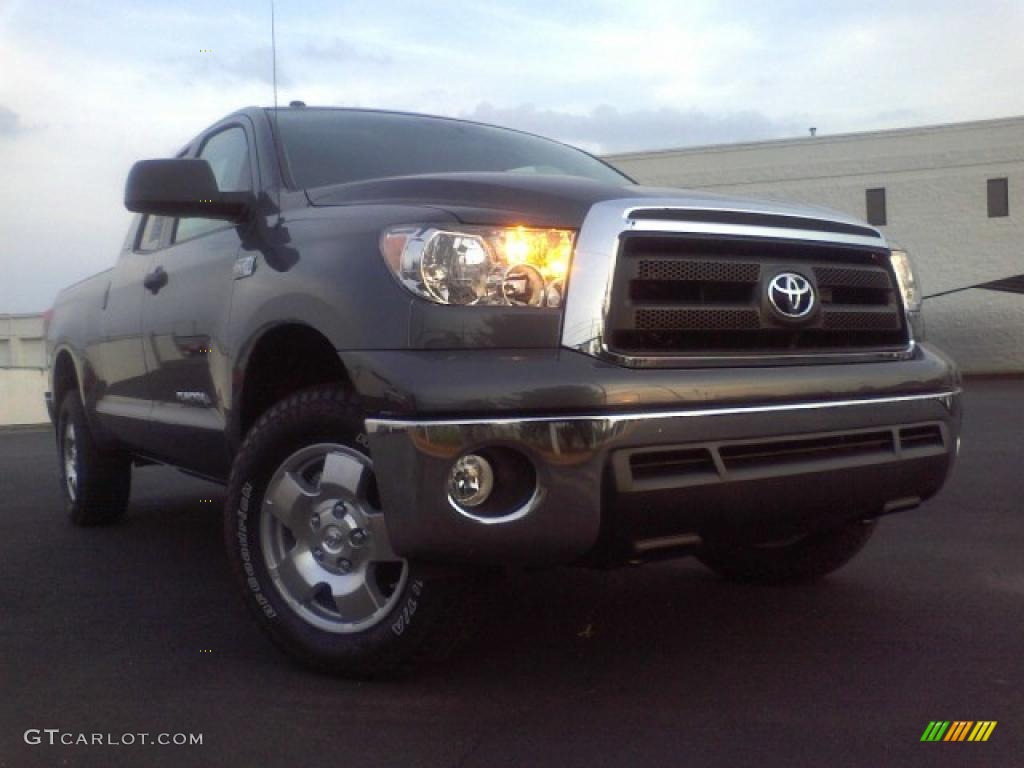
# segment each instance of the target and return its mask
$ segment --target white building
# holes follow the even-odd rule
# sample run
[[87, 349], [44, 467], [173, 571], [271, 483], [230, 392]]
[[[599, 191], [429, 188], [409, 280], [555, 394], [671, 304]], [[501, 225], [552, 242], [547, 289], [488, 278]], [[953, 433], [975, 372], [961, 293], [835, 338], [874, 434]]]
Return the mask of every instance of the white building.
[[0, 315], [0, 426], [45, 423], [48, 419], [43, 398], [47, 385], [43, 315], [31, 315]]
[[[1015, 118], [854, 134], [831, 135], [751, 143], [618, 154], [605, 158], [641, 183], [804, 202], [833, 208], [875, 223], [891, 242], [904, 246], [914, 257], [926, 296], [1024, 274], [1024, 117]], [[975, 289], [929, 299], [924, 303], [929, 339], [937, 342], [969, 372], [1024, 371], [1024, 293], [1005, 290]]]

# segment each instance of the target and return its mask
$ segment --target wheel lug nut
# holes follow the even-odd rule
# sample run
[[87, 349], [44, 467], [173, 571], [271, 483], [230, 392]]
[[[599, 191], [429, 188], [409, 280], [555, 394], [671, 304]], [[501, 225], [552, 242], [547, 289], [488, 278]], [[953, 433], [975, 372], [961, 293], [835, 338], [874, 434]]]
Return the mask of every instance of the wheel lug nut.
[[316, 560], [322, 560], [324, 555], [323, 550], [318, 547], [313, 550], [313, 555]]
[[337, 562], [337, 566], [343, 573], [347, 573], [351, 572], [353, 566], [352, 562], [348, 559], [344, 558], [340, 558]]
[[366, 542], [367, 536], [364, 530], [356, 528], [349, 534], [350, 543], [355, 546], [360, 546]]
[[347, 505], [343, 502], [339, 502], [335, 504], [333, 509], [333, 513], [336, 517], [340, 518], [344, 517], [348, 510]]

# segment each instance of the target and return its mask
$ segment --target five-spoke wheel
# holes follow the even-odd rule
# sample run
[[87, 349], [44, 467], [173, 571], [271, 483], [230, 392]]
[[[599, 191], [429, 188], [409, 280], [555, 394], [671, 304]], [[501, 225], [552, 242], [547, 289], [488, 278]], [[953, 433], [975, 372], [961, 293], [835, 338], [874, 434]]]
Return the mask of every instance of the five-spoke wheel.
[[401, 592], [407, 573], [406, 562], [392, 551], [373, 482], [372, 465], [367, 457], [341, 444], [319, 443], [302, 448], [288, 457], [271, 477], [263, 499], [260, 521], [263, 555], [274, 586], [289, 605], [313, 625], [332, 632], [360, 632], [381, 620]]
[[448, 654], [466, 627], [466, 599], [476, 593], [458, 571], [405, 559], [392, 548], [387, 514], [380, 498], [361, 410], [351, 391], [340, 385], [323, 385], [289, 395], [263, 414], [248, 432], [234, 460], [225, 509], [225, 534], [229, 559], [252, 614], [273, 640], [296, 659], [315, 668], [355, 677], [391, 675], [412, 669], [423, 658]]

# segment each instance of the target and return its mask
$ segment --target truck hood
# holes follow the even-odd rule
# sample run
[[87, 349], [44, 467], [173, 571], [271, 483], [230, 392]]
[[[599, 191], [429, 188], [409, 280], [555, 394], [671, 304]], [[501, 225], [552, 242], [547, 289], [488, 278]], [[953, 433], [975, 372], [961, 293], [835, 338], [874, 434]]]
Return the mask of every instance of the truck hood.
[[569, 176], [505, 173], [449, 173], [388, 178], [319, 187], [305, 190], [310, 203], [317, 207], [375, 204], [410, 205], [443, 209], [467, 224], [528, 224], [578, 228], [593, 204], [610, 200], [643, 200], [645, 207], [665, 206], [801, 217], [863, 227], [866, 232], [872, 232], [863, 222], [842, 213], [819, 207], [768, 200], [726, 196], [713, 193], [627, 184], [617, 185]]

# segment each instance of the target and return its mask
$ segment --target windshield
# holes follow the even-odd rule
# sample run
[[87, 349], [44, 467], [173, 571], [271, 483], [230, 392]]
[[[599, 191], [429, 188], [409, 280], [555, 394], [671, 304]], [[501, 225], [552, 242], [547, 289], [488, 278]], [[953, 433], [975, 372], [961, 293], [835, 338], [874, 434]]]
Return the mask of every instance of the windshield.
[[581, 151], [556, 142], [516, 131], [451, 119], [393, 113], [336, 109], [280, 109], [277, 115], [283, 149], [294, 183], [302, 188], [398, 176], [453, 172], [502, 172], [575, 176], [618, 185], [633, 183], [629, 179], [597, 159]]

